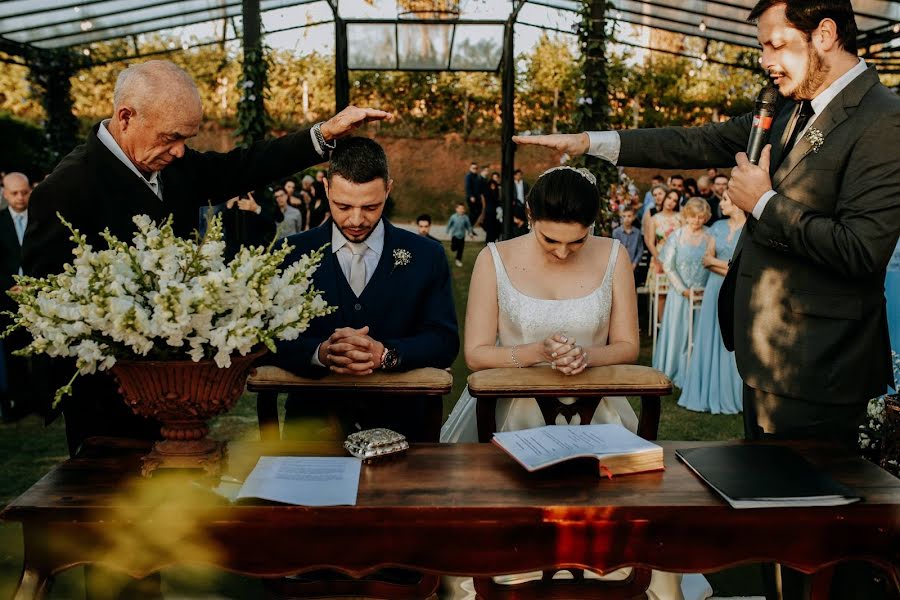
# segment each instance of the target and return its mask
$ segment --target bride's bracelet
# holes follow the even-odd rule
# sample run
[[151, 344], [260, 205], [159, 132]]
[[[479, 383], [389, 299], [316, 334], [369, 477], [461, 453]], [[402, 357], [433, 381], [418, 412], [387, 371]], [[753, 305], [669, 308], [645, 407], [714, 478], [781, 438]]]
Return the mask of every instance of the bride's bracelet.
[[516, 352], [520, 346], [516, 345], [511, 348], [511, 355], [512, 361], [514, 364], [516, 368], [522, 368], [522, 366], [518, 359], [516, 355]]

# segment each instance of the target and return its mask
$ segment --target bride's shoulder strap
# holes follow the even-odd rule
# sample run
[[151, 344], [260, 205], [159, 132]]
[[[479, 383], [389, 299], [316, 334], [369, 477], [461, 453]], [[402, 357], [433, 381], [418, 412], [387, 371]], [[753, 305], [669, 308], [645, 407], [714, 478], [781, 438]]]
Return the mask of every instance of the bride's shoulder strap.
[[494, 242], [489, 242], [487, 245], [491, 253], [497, 279], [498, 283], [508, 280], [504, 265], [500, 256], [500, 254]]
[[614, 272], [618, 254], [621, 244], [618, 240], [610, 238], [612, 245], [610, 252], [604, 277], [603, 285], [612, 280], [612, 277]]

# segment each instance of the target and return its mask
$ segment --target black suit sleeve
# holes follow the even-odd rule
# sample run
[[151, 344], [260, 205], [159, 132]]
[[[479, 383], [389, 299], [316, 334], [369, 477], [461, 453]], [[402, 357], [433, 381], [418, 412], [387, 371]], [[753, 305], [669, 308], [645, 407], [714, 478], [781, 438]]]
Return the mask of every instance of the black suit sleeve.
[[900, 161], [896, 141], [900, 135], [900, 114], [896, 114], [874, 121], [856, 144], [848, 162], [833, 215], [822, 214], [781, 194], [777, 194], [769, 200], [754, 231], [754, 239], [773, 248], [807, 258], [846, 277], [868, 277], [885, 269], [895, 247], [900, 229]]
[[449, 269], [443, 247], [436, 244], [429, 244], [432, 248], [434, 256], [422, 313], [422, 320], [417, 325], [417, 331], [414, 335], [402, 338], [380, 340], [386, 347], [398, 350], [400, 361], [399, 368], [403, 371], [427, 367], [446, 368], [451, 366], [459, 350], [459, 337]]
[[753, 115], [749, 113], [725, 122], [706, 125], [701, 127], [671, 127], [655, 129], [640, 129], [624, 130], [619, 132], [621, 145], [617, 165], [678, 169], [720, 167], [725, 168], [734, 166], [736, 153], [746, 150]]
[[264, 186], [276, 180], [324, 161], [315, 149], [311, 139], [310, 130], [306, 129], [271, 140], [258, 142], [247, 148], [237, 148], [227, 153], [190, 151], [186, 166], [192, 178], [204, 187], [206, 195], [197, 199], [204, 206], [208, 200], [216, 204]]

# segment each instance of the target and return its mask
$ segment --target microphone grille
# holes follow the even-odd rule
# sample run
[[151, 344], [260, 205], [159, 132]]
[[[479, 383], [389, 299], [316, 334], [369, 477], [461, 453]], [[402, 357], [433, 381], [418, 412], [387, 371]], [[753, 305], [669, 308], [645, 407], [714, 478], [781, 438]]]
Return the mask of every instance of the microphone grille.
[[768, 104], [776, 104], [778, 97], [778, 91], [776, 87], [768, 85], [762, 88], [757, 98], [757, 102]]

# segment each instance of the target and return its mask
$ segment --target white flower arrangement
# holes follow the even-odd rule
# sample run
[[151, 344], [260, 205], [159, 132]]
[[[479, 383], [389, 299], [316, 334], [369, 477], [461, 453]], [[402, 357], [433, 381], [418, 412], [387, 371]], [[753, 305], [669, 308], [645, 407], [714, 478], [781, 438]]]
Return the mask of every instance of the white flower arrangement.
[[59, 216], [72, 233], [74, 259], [61, 273], [43, 278], [16, 276], [19, 288], [9, 294], [20, 304], [5, 335], [21, 327], [28, 330], [34, 341], [17, 353], [76, 358], [76, 371], [71, 380], [56, 392], [54, 405], [71, 392], [76, 376], [110, 369], [118, 359], [191, 360], [213, 359], [220, 368], [230, 367], [233, 353], [245, 355], [260, 343], [275, 352], [275, 340], [291, 340], [307, 329], [312, 319], [333, 312], [310, 281], [323, 256], [323, 248], [309, 254], [282, 270], [281, 264], [292, 248], [284, 241], [280, 247], [243, 247], [227, 265], [222, 257], [225, 247], [220, 216], [211, 219], [204, 239], [185, 240], [174, 235], [171, 217], [159, 226], [144, 214], [132, 218], [138, 229], [130, 246], [106, 231], [101, 234], [109, 248], [95, 252], [84, 236]]

